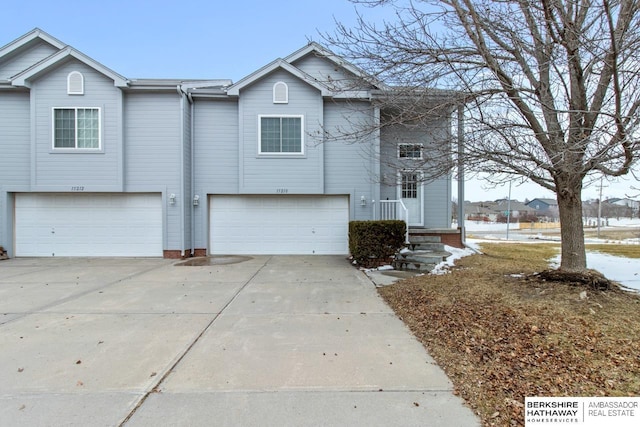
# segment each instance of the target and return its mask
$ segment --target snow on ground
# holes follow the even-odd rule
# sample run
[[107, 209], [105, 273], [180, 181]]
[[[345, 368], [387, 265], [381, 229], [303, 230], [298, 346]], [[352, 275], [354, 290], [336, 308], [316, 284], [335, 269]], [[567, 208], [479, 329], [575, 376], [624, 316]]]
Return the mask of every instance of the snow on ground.
[[460, 259], [466, 256], [472, 255], [478, 252], [475, 248], [468, 248], [462, 249], [454, 247], [449, 246], [445, 246], [445, 250], [452, 254], [446, 258], [446, 260], [436, 265], [436, 267], [430, 273], [438, 275], [448, 273], [448, 268], [454, 266], [456, 260]]
[[[624, 286], [640, 292], [640, 263], [637, 259], [615, 256], [588, 250], [587, 255], [587, 264], [588, 268], [596, 270], [603, 274], [609, 279], [618, 282]], [[560, 254], [550, 260], [551, 267], [556, 268], [560, 265]]]
[[[507, 228], [507, 223], [495, 223], [475, 221], [467, 221], [465, 223], [465, 228], [467, 232], [486, 232], [497, 231], [506, 232]], [[640, 218], [621, 218], [619, 219], [611, 218], [607, 220], [608, 227], [640, 227]], [[519, 231], [519, 223], [513, 223], [509, 225], [510, 231], [517, 232]], [[587, 221], [591, 221], [596, 222], [596, 220], [592, 218], [588, 218]]]
[[[589, 268], [599, 271], [608, 278], [617, 282], [624, 286], [640, 292], [640, 262], [636, 259], [615, 256], [592, 251], [587, 251], [587, 263]], [[481, 252], [478, 245], [484, 241], [494, 241], [498, 240], [505, 243], [522, 243], [527, 242], [534, 243], [541, 242], [536, 237], [542, 238], [542, 235], [538, 236], [517, 235], [517, 228], [510, 228], [515, 232], [511, 240], [505, 240], [505, 236], [486, 235], [481, 238], [466, 239], [468, 248], [461, 249], [445, 245], [445, 250], [452, 254], [444, 261], [440, 263], [432, 270], [430, 274], [447, 274], [450, 267], [454, 266], [455, 262], [463, 257]], [[488, 223], [467, 221], [465, 225], [467, 231], [506, 232], [506, 224]], [[640, 227], [640, 219], [628, 219], [609, 219], [609, 228], [622, 227]], [[627, 239], [621, 242], [614, 242], [601, 239], [587, 239], [586, 243], [640, 244], [640, 239]], [[550, 261], [550, 267], [557, 268], [560, 262], [559, 254]], [[393, 270], [393, 266], [382, 266], [377, 270]], [[560, 240], [546, 235], [543, 240]], [[514, 227], [518, 225], [511, 224]]]
[[[587, 264], [589, 268], [596, 270], [605, 275], [608, 279], [616, 281], [626, 287], [640, 292], [640, 262], [636, 259], [616, 256], [592, 251], [587, 251]], [[478, 252], [480, 240], [468, 240], [467, 243], [470, 248], [462, 249], [447, 246], [446, 250], [452, 254], [447, 260], [439, 264], [431, 272], [431, 274], [447, 274], [448, 268], [454, 265], [455, 261], [465, 256], [471, 255]], [[560, 263], [560, 253], [550, 261], [550, 267], [557, 268]]]

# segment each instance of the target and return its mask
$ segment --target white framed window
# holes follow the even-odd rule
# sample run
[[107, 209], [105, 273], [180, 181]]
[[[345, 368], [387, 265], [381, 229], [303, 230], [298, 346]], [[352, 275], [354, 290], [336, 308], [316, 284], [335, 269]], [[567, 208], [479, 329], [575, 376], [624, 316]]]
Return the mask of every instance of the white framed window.
[[274, 84], [273, 89], [273, 103], [288, 103], [288, 86], [285, 82], [279, 81]]
[[412, 159], [421, 160], [423, 157], [423, 152], [424, 146], [421, 144], [398, 144], [398, 158]]
[[259, 154], [292, 155], [299, 155], [304, 154], [304, 135], [303, 115], [260, 115], [258, 120], [259, 124]]
[[101, 149], [101, 116], [100, 108], [91, 108], [78, 107], [74, 108], [53, 108], [53, 149]]
[[73, 71], [68, 74], [67, 81], [67, 91], [69, 95], [84, 95], [84, 77], [79, 71]]
[[403, 172], [401, 176], [401, 197], [404, 199], [417, 199], [418, 195], [419, 179], [420, 177], [418, 173], [410, 172]]

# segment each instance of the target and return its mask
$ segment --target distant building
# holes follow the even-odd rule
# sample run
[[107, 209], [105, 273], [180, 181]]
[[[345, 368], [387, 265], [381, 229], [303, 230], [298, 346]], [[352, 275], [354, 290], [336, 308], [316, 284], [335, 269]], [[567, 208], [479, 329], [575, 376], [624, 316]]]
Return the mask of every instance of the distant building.
[[627, 208], [631, 211], [632, 216], [638, 216], [640, 209], [640, 201], [630, 199], [626, 198], [611, 198], [603, 202], [608, 203], [612, 205], [619, 206]]
[[558, 216], [558, 205], [556, 199], [544, 198], [535, 198], [527, 203], [527, 206], [535, 210], [536, 215], [544, 217], [548, 219], [556, 219]]
[[515, 220], [519, 218], [529, 218], [535, 215], [535, 209], [529, 207], [525, 204], [517, 200], [500, 199], [495, 201], [469, 202], [465, 203], [465, 218], [468, 220], [495, 222], [502, 218], [509, 216]]

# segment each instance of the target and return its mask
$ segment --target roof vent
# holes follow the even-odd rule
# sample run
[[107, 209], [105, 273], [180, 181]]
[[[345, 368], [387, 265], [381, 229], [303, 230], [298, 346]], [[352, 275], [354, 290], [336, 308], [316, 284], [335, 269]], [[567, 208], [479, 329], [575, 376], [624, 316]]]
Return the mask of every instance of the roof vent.
[[273, 89], [273, 103], [288, 103], [288, 87], [286, 83], [280, 81], [274, 84]]
[[84, 77], [80, 72], [76, 71], [72, 71], [68, 76], [67, 82], [68, 84], [68, 88], [67, 90], [69, 95], [84, 95]]

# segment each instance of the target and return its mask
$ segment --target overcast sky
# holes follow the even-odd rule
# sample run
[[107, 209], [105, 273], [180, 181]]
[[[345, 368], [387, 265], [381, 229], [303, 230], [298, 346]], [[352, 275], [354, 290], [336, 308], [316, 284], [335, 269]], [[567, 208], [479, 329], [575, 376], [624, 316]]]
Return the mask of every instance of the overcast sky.
[[[34, 0], [27, 2], [5, 2], [2, 7], [2, 23], [0, 27], [0, 47], [37, 27], [128, 78], [229, 79], [236, 81], [278, 58], [283, 57], [304, 46], [310, 40], [322, 42], [320, 34], [335, 30], [335, 20], [352, 26], [357, 18], [355, 6], [346, 0], [273, 0], [269, 2], [254, 0], [184, 0], [172, 2], [134, 0], [111, 0], [103, 2], [68, 0], [61, 3], [48, 0]], [[477, 201], [508, 197], [508, 186], [491, 189], [476, 180], [466, 183], [466, 200]], [[539, 197], [553, 197], [552, 193], [534, 184], [512, 187], [512, 198], [521, 200]], [[606, 184], [602, 198], [639, 194], [629, 186], [640, 187], [640, 183], [627, 181], [612, 185]], [[388, 8], [359, 8], [358, 12], [368, 20], [379, 22], [385, 19], [394, 20], [394, 11]], [[598, 197], [598, 187], [585, 189], [585, 199]]]

